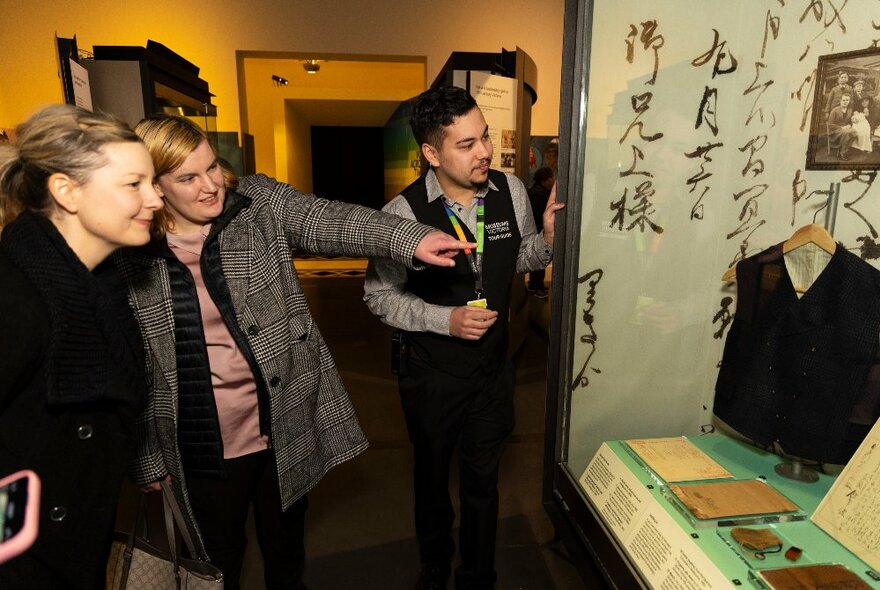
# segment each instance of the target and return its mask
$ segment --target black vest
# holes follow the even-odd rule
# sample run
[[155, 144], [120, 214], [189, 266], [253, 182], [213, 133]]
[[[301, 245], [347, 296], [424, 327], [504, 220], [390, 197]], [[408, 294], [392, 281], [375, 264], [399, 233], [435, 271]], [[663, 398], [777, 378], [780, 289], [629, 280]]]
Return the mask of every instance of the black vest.
[[[468, 377], [478, 369], [493, 371], [506, 360], [507, 351], [509, 303], [511, 282], [515, 271], [521, 238], [506, 176], [501, 172], [489, 170], [489, 179], [498, 190], [489, 189], [484, 205], [485, 215], [484, 251], [482, 267], [484, 293], [489, 309], [499, 312], [499, 319], [479, 341], [468, 341], [453, 337], [424, 332], [408, 332], [407, 336], [413, 354], [421, 361], [435, 368], [456, 376]], [[475, 298], [475, 282], [466, 255], [461, 251], [455, 258], [456, 266], [451, 268], [434, 266], [420, 271], [407, 271], [407, 290], [428, 303], [446, 306], [460, 306]], [[445, 210], [442, 196], [429, 203], [424, 175], [402, 191], [418, 221], [440, 229], [452, 235], [457, 235]], [[477, 241], [463, 221], [461, 225], [468, 241]]]
[[185, 473], [192, 477], [225, 479], [226, 473], [223, 464], [223, 447], [212, 383], [207, 349], [195, 285], [191, 274], [185, 265], [172, 256], [167, 261], [175, 327], [175, 339], [177, 363], [178, 391], [177, 441]]
[[[777, 442], [786, 453], [823, 462], [845, 463], [872, 425], [857, 422], [873, 422], [877, 417], [878, 366], [877, 357], [880, 332], [880, 272], [840, 246], [813, 285], [798, 299], [784, 264], [781, 244], [743, 260], [736, 267], [738, 293], [736, 316], [725, 343], [723, 358], [716, 385], [714, 413], [741, 433], [761, 444]], [[854, 420], [868, 405], [869, 419]]]

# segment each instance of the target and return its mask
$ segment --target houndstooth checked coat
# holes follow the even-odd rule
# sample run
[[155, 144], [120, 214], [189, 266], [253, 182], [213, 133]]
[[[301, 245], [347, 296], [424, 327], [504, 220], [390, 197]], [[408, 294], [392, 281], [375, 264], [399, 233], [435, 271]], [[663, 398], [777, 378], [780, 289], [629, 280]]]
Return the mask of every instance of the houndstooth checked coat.
[[[292, 261], [291, 248], [328, 255], [384, 256], [411, 267], [417, 243], [434, 228], [363, 207], [315, 198], [262, 175], [241, 178], [237, 192], [227, 191], [223, 212], [208, 238], [218, 234], [222, 272], [229, 288], [236, 322], [252, 350], [269, 393], [270, 442], [277, 464], [282, 503], [285, 509], [316, 485], [326, 471], [364, 451], [368, 445], [329, 351], [311, 315]], [[118, 265], [129, 286], [129, 300], [142, 330], [151, 385], [150, 405], [138, 421], [139, 448], [132, 475], [137, 483], [148, 483], [170, 475], [179, 504], [183, 507], [195, 541], [204, 557], [201, 537], [190, 506], [177, 443], [178, 388], [171, 292], [166, 262], [142, 249], [133, 249], [115, 256]]]

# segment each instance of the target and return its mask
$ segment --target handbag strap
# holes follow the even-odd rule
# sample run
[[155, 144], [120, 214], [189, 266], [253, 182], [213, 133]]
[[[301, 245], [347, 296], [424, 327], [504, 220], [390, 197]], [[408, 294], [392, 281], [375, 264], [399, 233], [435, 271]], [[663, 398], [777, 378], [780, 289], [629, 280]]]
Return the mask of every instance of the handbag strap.
[[141, 521], [143, 529], [148, 537], [147, 528], [147, 523], [145, 507], [146, 495], [141, 493], [137, 505], [132, 525], [129, 531], [123, 555], [123, 562], [119, 588], [126, 588], [131, 566], [138, 522]]
[[126, 552], [130, 555], [133, 550], [138, 524], [144, 514], [145, 498], [145, 494], [139, 494], [139, 497], [132, 525], [129, 531], [126, 546]]
[[186, 546], [191, 556], [198, 559], [198, 554], [195, 550], [195, 547], [186, 522], [174, 495], [170, 482], [162, 481], [161, 486], [164, 500], [165, 510], [166, 529], [168, 529], [173, 536], [173, 529], [172, 518], [177, 527]]
[[164, 507], [163, 511], [168, 542], [169, 552], [171, 556], [176, 583], [176, 588], [179, 590], [181, 586], [178, 559], [178, 550], [176, 540], [175, 529], [169, 504], [168, 495], [163, 486], [163, 501]]

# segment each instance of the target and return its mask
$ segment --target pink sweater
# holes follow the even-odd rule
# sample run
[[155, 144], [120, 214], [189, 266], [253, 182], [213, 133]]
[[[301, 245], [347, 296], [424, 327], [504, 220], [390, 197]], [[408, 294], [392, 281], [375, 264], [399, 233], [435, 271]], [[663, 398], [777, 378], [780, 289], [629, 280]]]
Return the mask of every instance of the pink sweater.
[[168, 234], [167, 239], [173, 253], [189, 269], [195, 282], [206, 345], [225, 458], [229, 459], [268, 449], [268, 438], [260, 434], [257, 389], [253, 374], [245, 357], [235, 342], [218, 309], [208, 293], [203, 280], [199, 263], [202, 247], [210, 226], [201, 229], [204, 234], [176, 235]]

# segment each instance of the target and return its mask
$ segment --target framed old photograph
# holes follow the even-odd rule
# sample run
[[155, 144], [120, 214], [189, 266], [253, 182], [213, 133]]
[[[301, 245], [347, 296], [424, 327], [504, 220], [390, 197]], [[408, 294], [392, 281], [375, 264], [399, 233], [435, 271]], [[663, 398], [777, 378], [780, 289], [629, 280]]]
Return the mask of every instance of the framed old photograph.
[[820, 56], [818, 61], [807, 158], [805, 167], [809, 170], [824, 169], [880, 169], [880, 88], [880, 47], [864, 50]]

